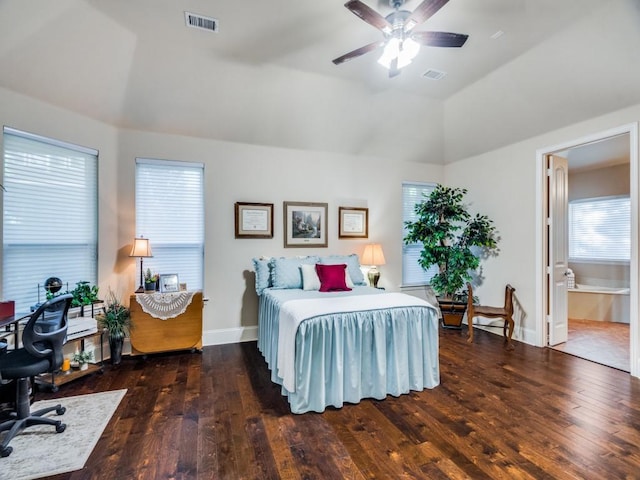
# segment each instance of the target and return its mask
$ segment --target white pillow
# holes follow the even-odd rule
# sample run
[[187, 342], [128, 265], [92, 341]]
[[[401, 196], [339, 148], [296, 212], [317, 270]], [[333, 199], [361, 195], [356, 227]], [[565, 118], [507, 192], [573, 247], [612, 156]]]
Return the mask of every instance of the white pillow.
[[[315, 264], [303, 264], [299, 266], [301, 267], [303, 290], [307, 291], [312, 290], [319, 290], [321, 286], [321, 283], [315, 268]], [[345, 283], [348, 288], [354, 288], [354, 285], [352, 281], [347, 268], [345, 268]]]
[[309, 291], [310, 290], [319, 290], [321, 285], [320, 281], [315, 268], [315, 264], [302, 264], [300, 266], [302, 277], [303, 290]]

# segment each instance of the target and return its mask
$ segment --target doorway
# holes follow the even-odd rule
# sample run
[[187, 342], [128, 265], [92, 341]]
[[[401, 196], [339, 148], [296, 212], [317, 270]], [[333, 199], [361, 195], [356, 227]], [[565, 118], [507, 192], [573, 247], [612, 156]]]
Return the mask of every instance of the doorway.
[[[607, 330], [602, 323], [592, 325], [593, 329], [589, 327], [588, 322], [570, 322], [569, 308], [571, 304], [567, 287], [573, 269], [578, 270], [576, 277], [584, 283], [600, 283], [605, 287], [628, 287], [628, 336], [622, 339], [628, 347], [627, 368], [621, 368], [619, 360], [612, 361], [614, 367], [630, 371], [632, 375], [638, 376], [638, 308], [637, 295], [638, 273], [637, 263], [638, 225], [638, 145], [637, 124], [631, 124], [557, 146], [538, 150], [538, 164], [542, 175], [539, 182], [539, 219], [542, 223], [539, 238], [539, 259], [541, 267], [539, 273], [538, 294], [540, 311], [538, 329], [539, 346], [546, 347], [551, 346], [579, 356], [590, 348], [578, 343], [592, 341], [591, 351], [602, 354], [606, 352]], [[589, 196], [628, 195], [631, 203], [631, 228], [630, 263], [622, 268], [620, 262], [614, 267], [602, 267], [588, 262], [565, 264], [567, 268], [558, 273], [555, 268], [558, 255], [554, 251], [565, 242], [561, 229], [554, 227], [554, 204], [563, 203], [558, 201], [553, 178], [547, 173], [553, 170], [547, 167], [547, 159], [552, 156], [567, 158], [568, 167], [565, 177], [577, 179], [572, 192], [570, 188], [563, 192], [565, 199]], [[612, 328], [610, 333], [617, 332], [611, 342], [611, 351], [616, 351], [615, 343], [620, 341], [620, 332]], [[616, 179], [606, 179], [613, 172], [623, 176]], [[603, 363], [606, 355], [589, 359]], [[627, 178], [621, 192], [620, 178]], [[584, 303], [583, 296], [573, 302]], [[602, 301], [595, 299], [595, 305], [599, 307]], [[593, 346], [593, 339], [601, 345]], [[573, 340], [574, 351], [569, 351]]]
[[629, 302], [630, 210], [629, 206], [630, 182], [630, 135], [626, 133], [562, 151], [557, 154], [567, 159], [569, 240], [568, 282], [568, 329], [565, 342], [556, 344], [549, 342], [550, 347], [566, 353], [629, 372], [630, 355], [629, 320]]

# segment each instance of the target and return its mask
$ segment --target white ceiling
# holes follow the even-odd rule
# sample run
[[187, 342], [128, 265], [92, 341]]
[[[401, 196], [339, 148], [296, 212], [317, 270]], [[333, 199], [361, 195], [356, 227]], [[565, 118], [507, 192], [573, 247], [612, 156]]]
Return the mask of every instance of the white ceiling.
[[[627, 0], [452, 0], [416, 31], [438, 30], [469, 34], [469, 39], [462, 49], [423, 48], [415, 60], [398, 78], [389, 79], [373, 52], [336, 67], [330, 60], [383, 37], [381, 33], [344, 8], [344, 0], [58, 0], [0, 1], [0, 86], [120, 127], [264, 145], [438, 163], [454, 161], [640, 102], [640, 1]], [[184, 10], [219, 19], [219, 33], [205, 32], [185, 27]], [[392, 11], [385, 0], [363, 0], [384, 15]], [[441, 81], [428, 80], [421, 75], [430, 68], [448, 73]], [[405, 7], [412, 11], [421, 0], [408, 0]], [[506, 32], [499, 39], [490, 38], [498, 29]]]

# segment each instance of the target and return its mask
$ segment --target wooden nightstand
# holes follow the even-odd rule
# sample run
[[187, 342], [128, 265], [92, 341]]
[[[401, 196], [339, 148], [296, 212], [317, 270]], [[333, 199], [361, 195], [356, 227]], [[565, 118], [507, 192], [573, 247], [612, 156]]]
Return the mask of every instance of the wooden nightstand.
[[200, 350], [202, 346], [202, 321], [203, 299], [202, 292], [193, 292], [191, 302], [181, 314], [165, 320], [155, 317], [144, 311], [135, 296], [147, 294], [133, 294], [130, 298], [130, 306], [132, 326], [130, 333], [132, 355], [142, 355], [153, 353], [182, 350]]

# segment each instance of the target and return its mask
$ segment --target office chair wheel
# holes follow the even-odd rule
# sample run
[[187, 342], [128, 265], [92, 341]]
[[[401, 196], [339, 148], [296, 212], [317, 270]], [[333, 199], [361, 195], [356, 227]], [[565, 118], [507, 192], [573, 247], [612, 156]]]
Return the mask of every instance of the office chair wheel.
[[56, 433], [60, 433], [64, 432], [66, 428], [66, 424], [60, 422], [60, 423], [56, 425]]
[[60, 407], [56, 409], [56, 414], [59, 415], [63, 415], [66, 411], [66, 407], [60, 406]]
[[12, 453], [13, 449], [11, 446], [8, 446], [0, 450], [0, 457], [7, 457]]

